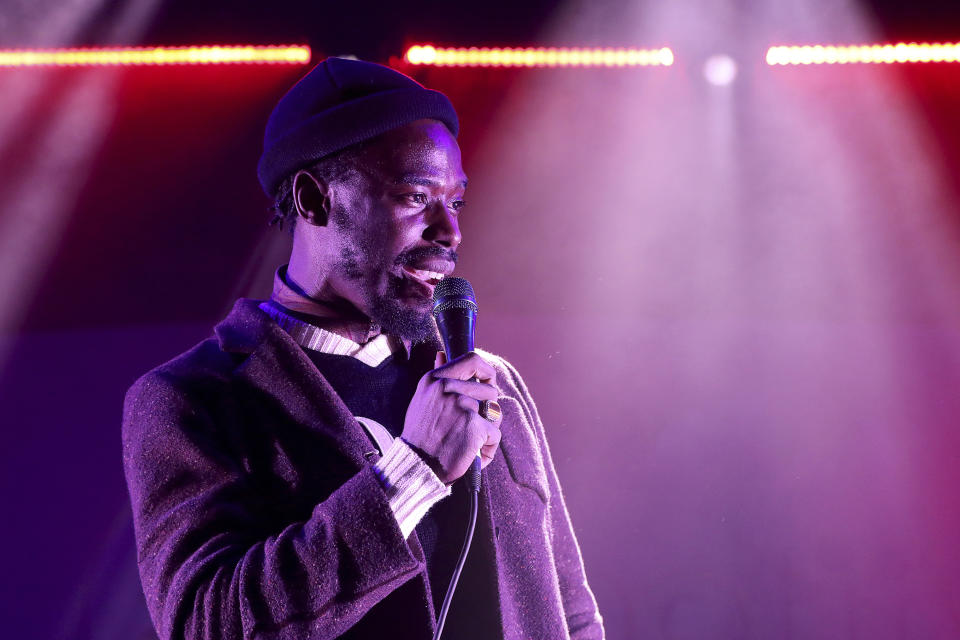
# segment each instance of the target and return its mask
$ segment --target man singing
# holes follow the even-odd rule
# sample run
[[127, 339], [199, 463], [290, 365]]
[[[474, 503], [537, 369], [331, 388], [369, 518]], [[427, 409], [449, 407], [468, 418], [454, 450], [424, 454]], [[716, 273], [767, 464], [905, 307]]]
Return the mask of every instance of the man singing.
[[536, 408], [519, 374], [506, 360], [483, 351], [445, 362], [431, 311], [433, 287], [454, 269], [466, 180], [456, 139], [458, 119], [448, 98], [391, 69], [366, 62], [330, 58], [313, 69], [281, 99], [269, 118], [258, 173], [264, 191], [278, 203], [275, 221], [293, 231], [290, 261], [277, 271], [270, 301], [239, 300], [209, 339], [140, 378], [126, 394], [123, 425], [124, 466], [133, 509], [140, 575], [150, 614], [160, 639], [231, 639], [431, 638], [467, 525], [468, 500], [462, 477], [479, 451], [484, 469], [477, 532], [442, 635], [448, 639], [538, 640], [603, 638], [602, 621], [589, 586]]

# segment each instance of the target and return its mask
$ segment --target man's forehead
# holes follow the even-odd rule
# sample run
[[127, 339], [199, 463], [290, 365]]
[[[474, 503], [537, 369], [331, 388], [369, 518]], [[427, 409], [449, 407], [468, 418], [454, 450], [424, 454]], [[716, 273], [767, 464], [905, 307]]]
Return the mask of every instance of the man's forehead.
[[441, 188], [451, 182], [462, 188], [467, 188], [468, 178], [460, 167], [449, 167], [445, 165], [433, 165], [426, 163], [406, 163], [396, 166], [388, 165], [382, 163], [362, 163], [355, 167], [370, 177], [379, 181], [396, 185], [422, 186], [433, 188]]
[[[396, 174], [392, 181], [396, 184], [401, 184], [432, 187], [438, 187], [443, 186], [444, 182], [448, 181], [451, 177], [448, 173], [435, 167], [424, 167], [420, 169], [409, 171], [402, 171]], [[460, 170], [452, 177], [452, 181], [456, 182], [465, 189], [467, 185], [468, 180], [465, 174]]]
[[395, 184], [404, 184], [428, 186], [438, 186], [454, 182], [466, 187], [467, 177], [460, 163], [460, 150], [455, 141], [452, 146], [432, 144], [422, 140], [415, 143], [411, 142], [388, 145], [379, 152], [371, 153], [369, 166], [384, 179]]
[[385, 179], [392, 183], [428, 186], [438, 186], [452, 182], [466, 186], [467, 178], [462, 168], [460, 152], [457, 142], [441, 123], [433, 121], [421, 121], [392, 131], [378, 139], [365, 153], [371, 167]]

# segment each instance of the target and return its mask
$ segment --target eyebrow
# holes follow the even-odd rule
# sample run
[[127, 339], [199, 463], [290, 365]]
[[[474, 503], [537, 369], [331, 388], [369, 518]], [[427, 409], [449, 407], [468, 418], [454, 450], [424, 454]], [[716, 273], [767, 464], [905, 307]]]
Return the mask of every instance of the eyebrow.
[[[438, 188], [441, 186], [440, 182], [424, 176], [420, 174], [405, 174], [395, 180], [395, 184], [403, 184]], [[464, 179], [461, 183], [462, 187], [466, 188], [468, 180]]]

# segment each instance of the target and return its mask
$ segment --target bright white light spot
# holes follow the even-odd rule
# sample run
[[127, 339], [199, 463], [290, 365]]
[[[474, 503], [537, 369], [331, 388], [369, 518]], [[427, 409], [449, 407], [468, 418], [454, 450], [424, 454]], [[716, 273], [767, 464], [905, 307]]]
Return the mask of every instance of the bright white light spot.
[[709, 57], [705, 62], [703, 72], [707, 81], [716, 86], [723, 86], [730, 85], [736, 77], [737, 73], [737, 66], [735, 61], [729, 56], [720, 54]]

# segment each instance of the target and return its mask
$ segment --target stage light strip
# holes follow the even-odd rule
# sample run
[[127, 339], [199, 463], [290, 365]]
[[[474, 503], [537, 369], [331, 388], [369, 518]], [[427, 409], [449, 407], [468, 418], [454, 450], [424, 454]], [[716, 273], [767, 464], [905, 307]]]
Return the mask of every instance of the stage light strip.
[[0, 50], [0, 67], [70, 66], [162, 65], [254, 64], [304, 64], [310, 62], [311, 52], [308, 45], [278, 45], [264, 46], [242, 45], [221, 46], [90, 48], [31, 50]]
[[828, 45], [784, 46], [774, 46], [769, 48], [766, 55], [766, 60], [769, 65], [851, 64], [866, 63], [913, 63], [956, 62], [960, 61], [960, 43], [900, 43], [881, 45], [860, 45], [832, 46]]
[[650, 49], [606, 48], [491, 48], [484, 47], [456, 48], [441, 48], [430, 45], [416, 45], [410, 47], [404, 56], [407, 62], [416, 65], [484, 67], [613, 67], [666, 66], [673, 65], [674, 57], [670, 48]]

